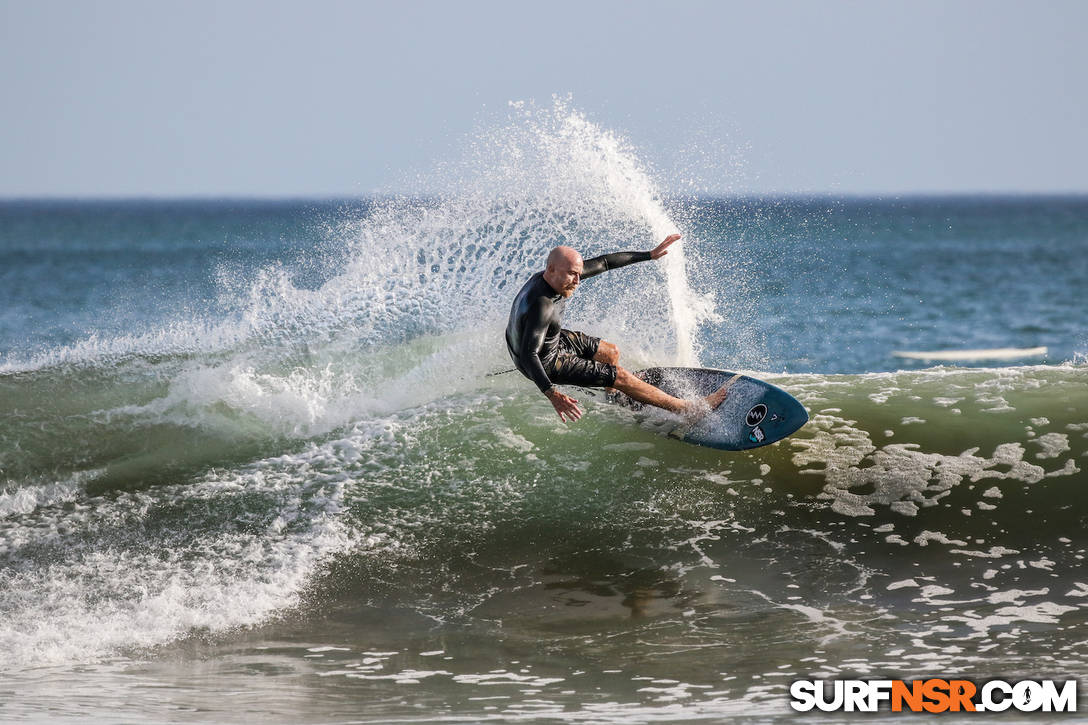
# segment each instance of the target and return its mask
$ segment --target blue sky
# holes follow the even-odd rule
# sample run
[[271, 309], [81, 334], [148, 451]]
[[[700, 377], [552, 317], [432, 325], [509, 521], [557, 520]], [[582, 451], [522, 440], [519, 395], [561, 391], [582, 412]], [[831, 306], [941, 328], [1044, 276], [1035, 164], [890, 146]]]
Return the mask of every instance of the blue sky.
[[1088, 192], [1088, 2], [925, 1], [895, 2], [75, 2], [0, 0], [0, 196], [346, 196], [397, 191], [399, 180], [455, 153], [459, 144], [514, 100], [546, 101], [559, 93], [596, 123], [625, 135], [656, 168], [667, 169], [694, 148], [705, 161], [700, 176], [710, 190], [747, 193]]

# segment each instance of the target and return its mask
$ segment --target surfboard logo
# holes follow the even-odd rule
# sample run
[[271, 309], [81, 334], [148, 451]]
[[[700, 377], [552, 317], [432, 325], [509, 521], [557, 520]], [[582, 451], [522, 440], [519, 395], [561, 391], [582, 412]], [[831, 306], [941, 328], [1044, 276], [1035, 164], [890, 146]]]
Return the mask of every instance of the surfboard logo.
[[761, 428], [757, 426], [753, 428], [749, 435], [749, 440], [754, 443], [761, 443], [765, 439], [765, 435]]
[[760, 403], [753, 407], [747, 412], [746, 419], [746, 424], [749, 426], [757, 426], [765, 417], [768, 410], [765, 404]]

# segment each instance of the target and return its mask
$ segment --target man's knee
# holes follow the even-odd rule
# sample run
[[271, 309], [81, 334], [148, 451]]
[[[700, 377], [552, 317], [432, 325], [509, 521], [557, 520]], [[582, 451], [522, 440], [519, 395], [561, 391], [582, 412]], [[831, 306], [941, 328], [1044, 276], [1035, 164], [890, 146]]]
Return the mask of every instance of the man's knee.
[[594, 360], [614, 365], [617, 365], [620, 355], [618, 347], [615, 344], [602, 340], [594, 357]]

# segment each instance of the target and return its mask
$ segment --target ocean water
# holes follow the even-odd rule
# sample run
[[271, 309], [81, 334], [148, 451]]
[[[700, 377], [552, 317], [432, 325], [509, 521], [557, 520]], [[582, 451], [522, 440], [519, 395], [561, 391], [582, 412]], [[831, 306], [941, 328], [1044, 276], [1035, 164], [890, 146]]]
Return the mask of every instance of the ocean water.
[[[668, 195], [649, 163], [621, 137], [561, 106], [519, 110], [475, 139], [465, 161], [435, 171], [432, 194], [345, 201], [0, 201], [0, 721], [345, 722], [526, 720], [600, 723], [789, 718], [788, 684], [802, 678], [1082, 679], [1088, 675], [1085, 487], [1088, 482], [1088, 197], [759, 198]], [[618, 342], [628, 367], [681, 363], [742, 370], [775, 382], [805, 403], [812, 421], [786, 441], [740, 454], [693, 447], [639, 427], [627, 411], [586, 399], [583, 420], [563, 425], [532, 384], [510, 372], [501, 334], [512, 297], [554, 244], [570, 243], [587, 254], [649, 248], [673, 230], [685, 235], [674, 254], [587, 281], [569, 306], [568, 325]], [[898, 358], [892, 351], [1041, 347], [1045, 356], [948, 364]]]

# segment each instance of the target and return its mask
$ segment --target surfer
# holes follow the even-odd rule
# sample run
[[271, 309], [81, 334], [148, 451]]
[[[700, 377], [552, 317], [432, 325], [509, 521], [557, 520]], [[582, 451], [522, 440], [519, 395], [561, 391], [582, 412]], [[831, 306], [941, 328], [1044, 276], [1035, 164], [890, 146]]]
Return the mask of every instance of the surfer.
[[666, 255], [670, 246], [681, 238], [679, 234], [672, 234], [651, 251], [613, 253], [585, 260], [572, 247], [556, 246], [548, 255], [545, 271], [534, 274], [519, 292], [513, 303], [506, 332], [507, 347], [518, 371], [534, 382], [552, 404], [562, 421], [576, 421], [583, 415], [577, 400], [559, 391], [555, 384], [567, 384], [589, 387], [615, 388], [637, 401], [656, 406], [694, 419], [719, 406], [726, 396], [725, 386], [704, 399], [688, 400], [677, 398], [642, 380], [618, 365], [619, 351], [615, 344], [580, 332], [563, 329], [561, 323], [566, 303], [581, 281], [606, 271], [643, 261], [656, 260]]

